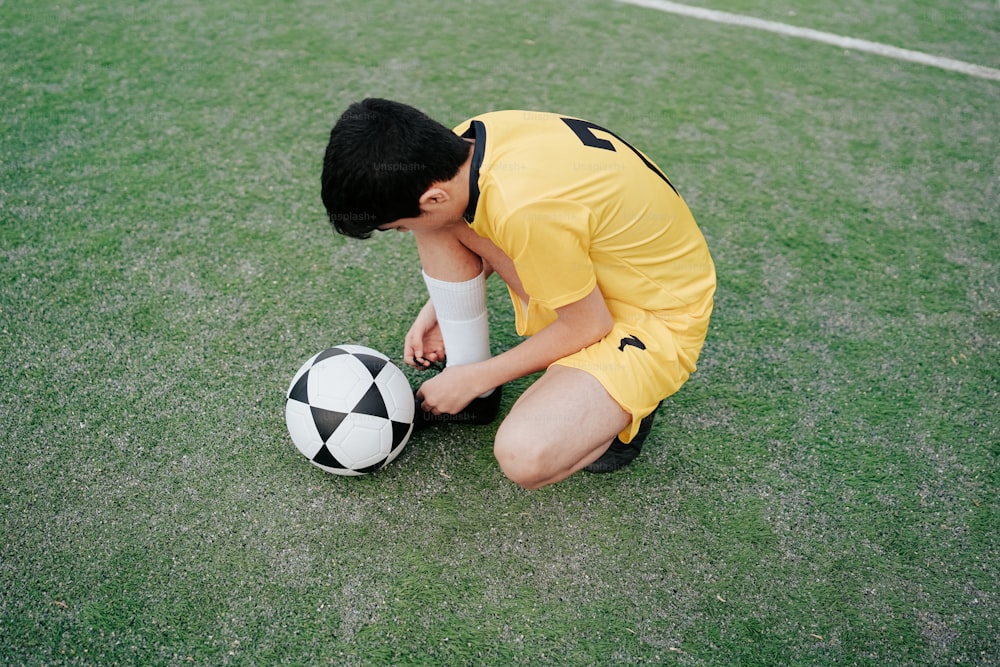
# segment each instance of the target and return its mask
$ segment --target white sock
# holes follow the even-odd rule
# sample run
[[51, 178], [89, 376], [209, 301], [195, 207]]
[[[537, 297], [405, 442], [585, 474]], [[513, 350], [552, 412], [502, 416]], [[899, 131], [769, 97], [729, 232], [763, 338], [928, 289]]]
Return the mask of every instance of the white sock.
[[423, 277], [436, 312], [447, 354], [446, 365], [455, 366], [483, 361], [491, 357], [489, 338], [488, 313], [486, 306], [486, 287], [484, 274], [463, 282], [446, 282], [431, 277], [423, 272]]

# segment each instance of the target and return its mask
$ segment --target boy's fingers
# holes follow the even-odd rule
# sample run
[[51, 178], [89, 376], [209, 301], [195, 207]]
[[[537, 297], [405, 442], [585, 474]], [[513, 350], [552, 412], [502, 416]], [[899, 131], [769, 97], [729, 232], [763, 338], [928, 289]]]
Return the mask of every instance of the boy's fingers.
[[422, 347], [420, 347], [408, 343], [404, 345], [404, 354], [403, 359], [406, 364], [416, 368], [418, 368], [423, 356], [423, 352]]

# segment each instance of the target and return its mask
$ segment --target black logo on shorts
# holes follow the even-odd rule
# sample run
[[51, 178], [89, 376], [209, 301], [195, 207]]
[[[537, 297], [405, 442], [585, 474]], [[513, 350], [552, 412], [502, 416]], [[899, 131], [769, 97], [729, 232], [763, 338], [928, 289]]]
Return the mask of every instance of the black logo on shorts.
[[646, 348], [645, 344], [638, 338], [633, 335], [629, 336], [621, 339], [619, 347], [619, 350], [623, 352], [626, 346], [633, 346], [641, 350], [645, 350]]

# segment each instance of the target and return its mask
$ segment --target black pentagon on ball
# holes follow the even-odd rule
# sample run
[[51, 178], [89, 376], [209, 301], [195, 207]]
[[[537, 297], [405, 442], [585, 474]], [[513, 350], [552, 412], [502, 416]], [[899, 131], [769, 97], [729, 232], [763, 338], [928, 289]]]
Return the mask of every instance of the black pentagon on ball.
[[355, 353], [353, 356], [361, 362], [368, 370], [373, 378], [374, 378], [378, 375], [388, 362], [387, 360], [375, 356], [362, 353]]
[[332, 411], [310, 406], [310, 408], [317, 431], [322, 441], [326, 442], [347, 416], [347, 414], [335, 411]]
[[334, 469], [347, 469], [347, 467], [339, 462], [326, 447], [326, 445], [323, 445], [312, 459], [313, 462], [319, 465]]
[[303, 403], [308, 404], [308, 383], [309, 371], [305, 371], [289, 392], [288, 398]]
[[328, 358], [339, 355], [350, 354], [349, 352], [339, 347], [331, 347], [318, 354], [314, 360], [312, 365], [315, 365]]
[[393, 433], [392, 446], [390, 451], [395, 451], [410, 433], [413, 427], [412, 423], [399, 422], [395, 420], [391, 421]]
[[370, 415], [387, 419], [389, 418], [383, 397], [377, 386], [373, 383], [365, 394], [351, 411], [355, 413]]

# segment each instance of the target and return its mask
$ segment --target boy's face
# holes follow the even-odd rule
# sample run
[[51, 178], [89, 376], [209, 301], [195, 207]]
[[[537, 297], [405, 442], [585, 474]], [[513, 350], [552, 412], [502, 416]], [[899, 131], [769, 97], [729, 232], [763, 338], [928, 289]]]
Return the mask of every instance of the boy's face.
[[393, 231], [404, 232], [413, 231], [418, 232], [439, 230], [460, 222], [464, 223], [464, 219], [461, 215], [456, 219], [434, 214], [425, 214], [418, 217], [400, 219], [393, 222], [382, 225], [377, 228], [380, 231]]
[[380, 226], [376, 229], [383, 231], [395, 230], [400, 232], [413, 231], [417, 232], [442, 230], [453, 225], [465, 225], [464, 215], [468, 202], [467, 186], [462, 192], [461, 182], [451, 182], [432, 185], [419, 200], [421, 213], [418, 217], [400, 219]]
[[420, 218], [404, 218], [396, 221], [392, 223], [388, 223], [377, 227], [378, 231], [390, 231], [405, 232], [413, 230], [413, 224], [419, 224]]

